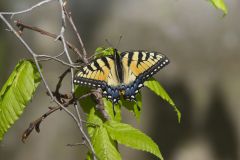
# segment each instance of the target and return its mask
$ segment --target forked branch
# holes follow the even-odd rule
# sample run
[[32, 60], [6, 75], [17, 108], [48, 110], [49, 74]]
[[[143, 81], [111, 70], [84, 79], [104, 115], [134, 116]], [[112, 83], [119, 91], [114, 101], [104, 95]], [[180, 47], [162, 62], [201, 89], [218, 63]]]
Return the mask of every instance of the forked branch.
[[[14, 22], [19, 29], [19, 33], [22, 34], [24, 29], [28, 29], [36, 32], [46, 36], [50, 37], [54, 39], [56, 39], [60, 41], [62, 41], [61, 37], [58, 37], [58, 35], [54, 34], [44, 30], [37, 27], [31, 26], [23, 23], [19, 20], [15, 20]], [[71, 42], [66, 41], [66, 43], [69, 48], [70, 49], [79, 56], [82, 61], [83, 61], [83, 57], [81, 53], [80, 52], [77, 47], [70, 43]]]

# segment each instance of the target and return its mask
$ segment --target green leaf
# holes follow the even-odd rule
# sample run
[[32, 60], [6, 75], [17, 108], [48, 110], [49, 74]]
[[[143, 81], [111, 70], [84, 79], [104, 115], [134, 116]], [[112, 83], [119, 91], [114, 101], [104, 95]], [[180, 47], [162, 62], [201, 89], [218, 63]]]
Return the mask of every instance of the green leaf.
[[32, 61], [28, 60], [21, 60], [16, 66], [14, 70], [11, 74], [9, 78], [2, 88], [0, 92], [0, 139], [1, 141], [4, 135], [7, 131], [14, 123], [20, 116], [23, 112], [25, 108], [32, 98], [41, 80], [39, 73], [35, 65]]
[[[114, 107], [113, 104], [110, 100], [108, 100], [105, 98], [103, 98], [104, 106], [105, 110], [110, 117], [112, 121], [113, 120], [120, 122], [121, 120], [121, 108], [119, 104], [114, 104]], [[115, 111], [115, 115], [114, 113]]]
[[[96, 128], [97, 127], [103, 124], [103, 121], [99, 112], [95, 112], [97, 111], [95, 110], [97, 103], [95, 101], [92, 96], [86, 96], [86, 97], [79, 99], [79, 101], [80, 105], [84, 112], [87, 116], [87, 127], [89, 136], [92, 138]], [[86, 86], [76, 85], [75, 88], [75, 97], [79, 98], [88, 94], [92, 91], [91, 90], [90, 88]]]
[[[97, 126], [98, 127], [100, 126], [106, 121], [103, 117], [102, 114], [93, 107], [91, 107], [91, 110], [88, 116], [87, 122], [90, 123], [86, 126], [88, 126], [88, 132], [90, 136], [91, 138]], [[121, 114], [120, 105], [116, 104], [114, 107], [115, 112], [115, 116], [114, 113], [112, 104], [113, 103], [105, 98], [103, 98], [104, 106], [104, 108], [106, 112], [109, 116], [111, 120], [114, 120], [120, 122], [121, 120]]]
[[217, 9], [221, 10], [224, 14], [225, 16], [228, 12], [228, 10], [226, 5], [224, 1], [225, 0], [210, 0], [210, 1]]
[[92, 107], [89, 115], [88, 116], [87, 120], [88, 124], [87, 125], [88, 133], [90, 137], [91, 138], [92, 138], [94, 133], [96, 129], [97, 128], [103, 124], [103, 120], [101, 119], [99, 115], [97, 115], [97, 114], [94, 107]]
[[158, 147], [156, 143], [154, 143], [152, 139], [140, 131], [130, 126], [130, 125], [117, 122], [113, 121], [109, 121], [105, 123], [104, 126], [107, 130], [109, 134], [112, 139], [117, 141], [118, 143], [123, 144], [129, 147], [131, 147], [135, 149], [146, 151], [151, 153], [158, 157], [159, 159], [163, 160], [163, 158]]
[[178, 122], [180, 123], [181, 119], [181, 113], [173, 101], [168, 94], [161, 85], [160, 83], [153, 78], [151, 78], [147, 81], [145, 81], [144, 85], [150, 89], [152, 91], [163, 99], [167, 101], [172, 107], [173, 105], [173, 107], [177, 114], [178, 118]]
[[93, 159], [92, 155], [88, 150], [86, 157], [86, 159], [84, 160], [92, 160]]
[[98, 159], [101, 160], [121, 160], [121, 157], [115, 146], [114, 142], [110, 139], [107, 131], [103, 126], [99, 126], [101, 127], [96, 128], [95, 132], [92, 138], [92, 143], [96, 154]]
[[[89, 111], [87, 122], [88, 133], [90, 137], [95, 151], [98, 159], [101, 160], [113, 160], [111, 159], [121, 160], [120, 154], [118, 152], [116, 148], [116, 143], [111, 139], [110, 139], [106, 130], [103, 126], [104, 121], [106, 121], [98, 110], [91, 106], [90, 113]], [[103, 99], [104, 103], [104, 107], [106, 112], [107, 112], [111, 119], [119, 120], [119, 116], [121, 116], [121, 113], [118, 104], [115, 108], [115, 112], [117, 110], [115, 117], [113, 113], [112, 103], [105, 99], [105, 98]], [[88, 153], [87, 158], [88, 160], [93, 159], [92, 155]]]
[[[116, 144], [113, 140], [109, 138], [108, 134], [105, 128], [103, 128], [103, 122], [106, 121], [103, 117], [101, 113], [96, 109], [95, 108], [96, 104], [93, 99], [89, 96], [79, 100], [80, 104], [84, 111], [87, 115], [87, 125], [88, 133], [90, 137], [96, 154], [98, 159], [101, 160], [113, 160], [111, 159], [121, 160], [121, 158], [119, 153], [116, 148]], [[119, 105], [115, 105], [115, 109], [116, 115], [114, 116], [112, 103], [111, 102], [104, 98], [103, 97], [104, 107], [104, 108], [107, 113], [110, 117], [112, 119], [119, 121], [121, 120], [121, 114], [120, 107]], [[77, 86], [75, 92], [76, 97], [80, 97], [90, 92], [90, 88], [81, 86]], [[88, 153], [86, 158], [89, 160], [93, 158], [91, 153]]]
[[121, 99], [121, 101], [124, 107], [126, 107], [129, 111], [133, 112], [138, 122], [140, 119], [140, 117], [142, 109], [142, 97], [141, 93], [138, 93], [136, 96], [136, 102], [132, 101], [128, 101], [123, 99]]
[[[90, 113], [91, 108], [96, 106], [96, 103], [92, 97], [93, 96], [88, 96], [84, 98], [81, 98], [79, 101], [79, 102], [85, 113], [88, 114]], [[80, 97], [84, 96], [89, 93], [91, 92], [91, 88], [90, 88], [86, 86], [76, 85], [75, 88], [75, 97], [79, 98]]]
[[98, 47], [95, 51], [96, 55], [95, 53], [95, 58], [100, 58], [98, 57], [113, 55], [114, 53], [114, 48], [109, 47], [109, 48]]

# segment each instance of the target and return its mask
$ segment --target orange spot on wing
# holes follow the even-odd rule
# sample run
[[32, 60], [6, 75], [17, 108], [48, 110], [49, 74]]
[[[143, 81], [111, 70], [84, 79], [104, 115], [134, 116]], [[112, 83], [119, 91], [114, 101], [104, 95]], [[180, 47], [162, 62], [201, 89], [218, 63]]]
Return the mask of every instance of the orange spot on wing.
[[98, 79], [100, 80], [104, 80], [104, 76], [103, 72], [100, 72], [99, 75]]

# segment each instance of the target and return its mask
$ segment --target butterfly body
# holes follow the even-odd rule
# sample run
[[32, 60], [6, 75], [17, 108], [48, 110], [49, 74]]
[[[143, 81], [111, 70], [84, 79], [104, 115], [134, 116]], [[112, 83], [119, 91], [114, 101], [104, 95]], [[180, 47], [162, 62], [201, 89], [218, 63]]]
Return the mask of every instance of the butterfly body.
[[118, 53], [117, 49], [114, 49], [114, 55], [104, 56], [95, 59], [88, 64], [82, 67], [76, 74], [74, 81], [75, 84], [83, 85], [87, 85], [96, 88], [101, 88], [105, 97], [109, 99], [114, 103], [118, 102], [122, 95], [124, 99], [135, 100], [135, 96], [143, 86], [144, 81], [145, 81], [151, 77], [156, 73], [162, 68], [169, 63], [168, 58], [164, 55], [158, 52], [137, 51], [127, 52]]

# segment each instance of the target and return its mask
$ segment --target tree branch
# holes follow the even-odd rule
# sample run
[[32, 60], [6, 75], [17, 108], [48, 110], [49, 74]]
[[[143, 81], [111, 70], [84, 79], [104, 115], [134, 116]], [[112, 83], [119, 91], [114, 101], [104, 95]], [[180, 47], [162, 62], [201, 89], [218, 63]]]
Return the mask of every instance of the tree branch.
[[[0, 20], [1, 18], [8, 27], [15, 35], [20, 41], [32, 56], [33, 58], [39, 73], [47, 91], [53, 101], [70, 116], [72, 117], [72, 118], [75, 122], [79, 128], [81, 133], [84, 135], [86, 135], [84, 131], [83, 130], [82, 126], [78, 120], [78, 118], [56, 99], [52, 93], [50, 88], [44, 77], [40, 67], [39, 63], [37, 59], [37, 55], [27, 44], [18, 33], [4, 17], [1, 13], [0, 16]], [[92, 146], [91, 143], [87, 136], [85, 138], [89, 140], [88, 143], [90, 143], [89, 145]], [[92, 150], [93, 154], [95, 154], [94, 150]]]
[[[25, 24], [18, 20], [15, 20], [14, 22], [19, 29], [20, 30], [20, 34], [22, 34], [22, 33], [25, 28], [39, 33], [46, 36], [50, 37], [54, 39], [56, 39], [60, 41], [62, 41], [60, 36], [59, 38], [57, 35], [44, 30], [37, 27], [32, 26], [28, 25]], [[66, 43], [69, 48], [80, 57], [81, 60], [84, 61], [82, 54], [80, 52], [77, 47], [74, 46], [74, 45], [67, 41]]]
[[[40, 125], [43, 121], [45, 119], [50, 115], [55, 112], [62, 109], [61, 106], [58, 106], [54, 107], [49, 107], [49, 111], [48, 111], [34, 121], [30, 123], [28, 128], [23, 132], [22, 137], [22, 142], [25, 143], [25, 142], [34, 129], [35, 129], [35, 131], [39, 133], [40, 131]], [[72, 97], [71, 99], [66, 102], [66, 101], [59, 100], [59, 101], [64, 103], [63, 105], [64, 107], [68, 107], [69, 105], [74, 103], [75, 101], [76, 100]], [[82, 96], [77, 100], [85, 98], [90, 95], [88, 94]], [[89, 122], [85, 122], [84, 120], [81, 120], [82, 122], [87, 123]], [[95, 125], [97, 124], [95, 124], [90, 123], [89, 124], [97, 126]], [[64, 73], [66, 73], [65, 71]]]
[[86, 63], [88, 62], [87, 57], [87, 53], [81, 37], [78, 31], [77, 30], [77, 29], [71, 15], [72, 14], [68, 12], [65, 6], [63, 6], [64, 13], [66, 14], [67, 18], [73, 29], [77, 37], [82, 49], [83, 53], [83, 62]]
[[27, 9], [21, 11], [15, 12], [0, 12], [1, 15], [11, 15], [12, 18], [14, 15], [15, 15], [24, 13], [29, 12], [45, 4], [49, 3], [53, 1], [57, 1], [55, 0], [44, 0], [40, 2]]
[[54, 60], [61, 63], [62, 64], [72, 68], [77, 68], [82, 66], [75, 66], [74, 64], [70, 64], [62, 60], [55, 57], [56, 56], [42, 55], [36, 55], [37, 60], [39, 58], [47, 58], [47, 60]]
[[[61, 37], [64, 49], [65, 52], [70, 64], [74, 64], [73, 63], [69, 54], [68, 49], [66, 45], [65, 37], [64, 36], [66, 24], [66, 19], [64, 11], [64, 7], [66, 3], [64, 4], [62, 0], [59, 0], [59, 2], [61, 9], [62, 21], [62, 25], [59, 37]], [[90, 148], [93, 155], [93, 159], [96, 160], [96, 155], [93, 147], [90, 140], [85, 132], [84, 132], [81, 120], [81, 117], [77, 104], [76, 100], [74, 103], [74, 107], [77, 113], [77, 117], [79, 121], [78, 126], [79, 124], [79, 128], [84, 138], [87, 142]], [[74, 76], [74, 71], [72, 67], [71, 70], [71, 91], [73, 96], [75, 91], [73, 82]]]
[[[104, 109], [104, 106], [102, 96], [100, 89], [92, 91], [89, 93], [77, 99], [74, 96], [74, 92], [75, 90], [73, 82], [74, 76], [74, 72], [73, 68], [78, 67], [73, 62], [70, 56], [68, 49], [70, 49], [79, 56], [81, 61], [85, 63], [88, 63], [87, 53], [80, 35], [76, 28], [70, 13], [68, 13], [65, 7], [66, 3], [65, 1], [63, 4], [63, 0], [58, 0], [59, 4], [61, 8], [61, 16], [62, 24], [61, 29], [59, 35], [54, 34], [46, 31], [39, 28], [27, 25], [19, 21], [14, 21], [16, 25], [20, 31], [18, 33], [6, 19], [3, 15], [11, 15], [11, 17], [17, 14], [25, 13], [29, 12], [38, 7], [50, 2], [54, 1], [56, 0], [44, 0], [40, 2], [25, 10], [17, 12], [0, 12], [0, 19], [2, 19], [9, 29], [9, 30], [13, 32], [17, 38], [24, 46], [31, 55], [32, 56], [48, 94], [51, 98], [57, 105], [56, 107], [49, 107], [49, 111], [44, 114], [39, 118], [30, 124], [27, 130], [23, 133], [22, 141], [24, 142], [33, 130], [34, 128], [38, 132], [40, 132], [40, 125], [43, 120], [51, 114], [58, 110], [64, 110], [74, 121], [77, 125], [83, 137], [85, 146], [89, 147], [93, 155], [94, 160], [98, 159], [96, 158], [95, 152], [90, 140], [84, 130], [82, 122], [84, 122], [81, 117], [77, 103], [79, 99], [84, 98], [90, 95], [95, 95], [97, 103], [97, 107], [106, 119], [110, 119], [108, 115]], [[39, 33], [55, 39], [61, 41], [63, 45], [64, 52], [56, 56], [52, 56], [40, 54], [36, 54], [32, 49], [25, 41], [21, 36], [25, 28]], [[55, 92], [52, 92], [40, 68], [39, 61], [44, 60], [54, 60], [66, 65], [70, 68], [65, 71], [60, 77], [58, 83], [57, 83]], [[67, 41], [64, 36], [66, 27], [66, 18], [67, 18], [77, 37], [82, 49], [83, 54], [72, 44]], [[63, 94], [59, 92], [61, 85], [62, 81], [66, 75], [70, 71], [71, 73], [71, 95]], [[76, 111], [77, 117], [71, 112], [67, 109], [68, 106], [73, 104]], [[68, 63], [58, 58], [64, 54], [67, 56], [69, 63]]]

